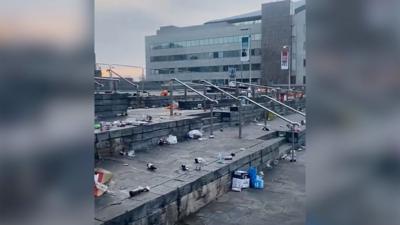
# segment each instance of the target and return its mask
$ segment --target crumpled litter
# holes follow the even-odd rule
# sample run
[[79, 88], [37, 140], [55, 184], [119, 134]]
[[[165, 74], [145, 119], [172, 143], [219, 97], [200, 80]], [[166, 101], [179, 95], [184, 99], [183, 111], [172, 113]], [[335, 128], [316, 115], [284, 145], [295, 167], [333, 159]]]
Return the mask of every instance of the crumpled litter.
[[192, 130], [188, 132], [188, 137], [192, 139], [197, 139], [202, 138], [203, 134], [201, 131], [197, 130]]

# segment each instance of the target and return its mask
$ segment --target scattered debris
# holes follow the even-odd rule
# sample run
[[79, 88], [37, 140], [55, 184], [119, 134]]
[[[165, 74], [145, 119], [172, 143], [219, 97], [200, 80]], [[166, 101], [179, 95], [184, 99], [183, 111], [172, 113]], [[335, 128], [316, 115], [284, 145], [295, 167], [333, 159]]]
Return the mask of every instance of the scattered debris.
[[153, 121], [152, 120], [152, 116], [148, 115], [146, 115], [146, 117], [144, 121], [149, 122]]
[[169, 135], [166, 139], [166, 142], [171, 145], [173, 144], [177, 144], [178, 142], [177, 137], [173, 135]]
[[168, 144], [168, 143], [165, 137], [161, 138], [160, 138], [158, 142], [158, 145], [161, 145]]
[[237, 155], [234, 153], [229, 154], [233, 157], [235, 157]]
[[195, 161], [196, 165], [195, 170], [200, 171], [202, 167], [205, 163], [205, 160], [203, 158], [199, 157], [198, 157], [194, 159], [196, 160]]
[[245, 151], [247, 149], [243, 148], [240, 148], [240, 151]]
[[230, 154], [229, 156], [225, 156], [224, 159], [225, 160], [232, 160], [233, 158]]
[[205, 163], [205, 160], [203, 158], [199, 157], [197, 157], [196, 159], [195, 157], [195, 162], [196, 164]]
[[271, 130], [267, 127], [265, 126], [261, 129], [264, 131], [269, 131]]
[[150, 187], [148, 186], [144, 187], [140, 186], [139, 187], [131, 191], [129, 191], [129, 194], [130, 198], [131, 198], [138, 195], [139, 194], [144, 192], [148, 192], [150, 191]]
[[182, 165], [181, 166], [182, 171], [187, 171], [190, 169], [185, 165], [184, 164]]
[[203, 134], [201, 131], [197, 130], [192, 130], [188, 132], [188, 137], [192, 139], [197, 139], [202, 138]]
[[209, 137], [210, 139], [214, 139], [216, 137], [213, 135], [209, 135]]
[[127, 153], [128, 157], [132, 158], [135, 157], [135, 150], [131, 150]]
[[155, 165], [151, 163], [147, 163], [147, 169], [151, 171], [155, 171], [157, 168], [154, 166]]
[[95, 184], [94, 189], [94, 193], [95, 197], [99, 197], [103, 195], [104, 193], [108, 191], [108, 187], [107, 184], [111, 181], [112, 175], [113, 174], [109, 171], [104, 169], [98, 168], [96, 168], [94, 172], [94, 182]]
[[301, 125], [304, 125], [302, 126], [306, 125], [306, 120], [301, 120]]
[[128, 166], [130, 165], [126, 163], [124, 164], [122, 165], [124, 166]]
[[220, 128], [220, 132], [223, 132], [225, 130], [222, 128]]
[[234, 171], [233, 175], [232, 176], [232, 190], [235, 191], [241, 192], [242, 189], [251, 187], [250, 186], [250, 181], [248, 172], [244, 171]]
[[271, 162], [272, 164], [272, 160], [268, 160], [266, 164], [266, 168], [271, 169], [272, 167]]

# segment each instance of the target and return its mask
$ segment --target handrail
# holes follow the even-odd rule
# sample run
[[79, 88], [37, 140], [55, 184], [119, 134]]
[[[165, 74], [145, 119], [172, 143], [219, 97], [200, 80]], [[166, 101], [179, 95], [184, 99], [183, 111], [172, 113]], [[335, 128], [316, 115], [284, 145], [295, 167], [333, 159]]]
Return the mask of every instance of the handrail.
[[245, 96], [239, 96], [239, 98], [241, 98], [245, 99], [258, 106], [273, 114], [283, 120], [293, 125], [297, 125], [300, 126], [300, 124], [296, 122], [294, 122], [286, 118], [275, 112], [260, 104], [256, 102]]
[[101, 77], [95, 77], [95, 79], [100, 80], [105, 80], [114, 81], [118, 81], [120, 80], [115, 78]]
[[104, 84], [102, 84], [96, 81], [94, 81], [95, 84], [99, 86], [104, 87]]
[[205, 80], [201, 80], [201, 82], [205, 83], [213, 87], [223, 93], [229, 96], [234, 99], [239, 100], [239, 98], [237, 98], [237, 97], [233, 95], [228, 92], [227, 92], [224, 90], [213, 84], [212, 83]]
[[267, 95], [262, 95], [260, 96], [265, 97], [279, 104], [284, 106], [289, 109], [305, 117], [306, 117], [306, 114], [295, 109], [279, 101], [278, 101], [275, 99]]
[[176, 78], [174, 78], [170, 80], [175, 81], [188, 88], [204, 98], [208, 100], [217, 104], [218, 104], [218, 101], [210, 98], [207, 96], [198, 91], [190, 86], [181, 81]]
[[263, 88], [267, 88], [275, 90], [279, 89], [285, 91], [292, 92], [303, 93], [303, 91], [290, 89], [289, 90], [287, 89], [283, 89], [279, 87], [266, 86], [264, 85], [252, 84], [240, 82], [236, 82], [239, 84], [241, 84], [249, 86], [259, 87]]
[[139, 85], [132, 82], [122, 76], [111, 69], [106, 70], [110, 72], [111, 72], [116, 75], [120, 78], [122, 79], [128, 83], [134, 86], [138, 89], [139, 89]]

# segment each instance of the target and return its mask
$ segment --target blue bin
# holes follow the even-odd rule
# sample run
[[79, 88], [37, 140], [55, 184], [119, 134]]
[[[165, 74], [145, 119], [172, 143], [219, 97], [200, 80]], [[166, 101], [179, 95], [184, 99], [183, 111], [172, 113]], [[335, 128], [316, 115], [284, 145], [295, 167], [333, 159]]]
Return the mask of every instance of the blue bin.
[[250, 178], [250, 187], [254, 188], [255, 186], [255, 182], [257, 178], [257, 169], [255, 167], [251, 167], [248, 169], [248, 173]]

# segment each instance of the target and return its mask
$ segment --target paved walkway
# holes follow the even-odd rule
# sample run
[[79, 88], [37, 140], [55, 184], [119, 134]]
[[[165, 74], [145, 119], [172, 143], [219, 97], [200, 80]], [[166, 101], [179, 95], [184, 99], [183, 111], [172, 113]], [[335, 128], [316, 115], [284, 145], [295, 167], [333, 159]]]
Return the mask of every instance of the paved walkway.
[[294, 163], [282, 160], [279, 165], [272, 170], [265, 170], [265, 190], [260, 190], [250, 189], [240, 192], [229, 192], [218, 199], [182, 221], [177, 225], [274, 225], [296, 225], [305, 224], [305, 151], [298, 153], [298, 160]]

